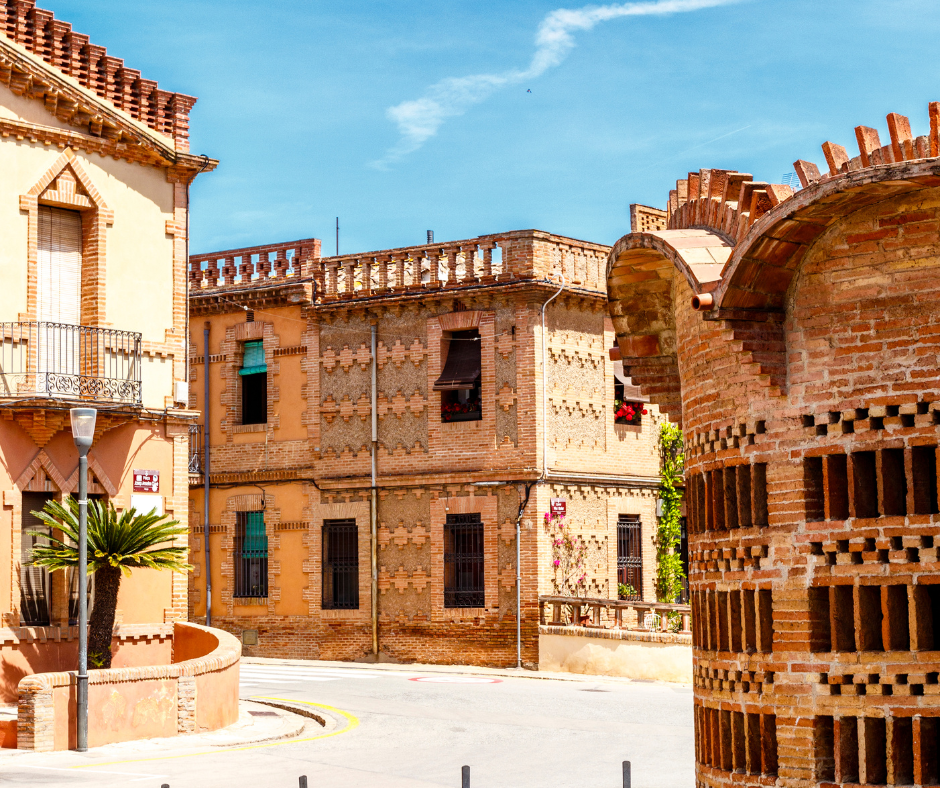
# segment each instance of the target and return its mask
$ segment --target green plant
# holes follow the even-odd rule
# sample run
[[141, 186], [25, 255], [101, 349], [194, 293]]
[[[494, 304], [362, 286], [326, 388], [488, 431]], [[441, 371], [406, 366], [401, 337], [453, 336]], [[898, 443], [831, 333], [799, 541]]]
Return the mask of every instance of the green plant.
[[637, 596], [638, 594], [637, 590], [632, 585], [620, 583], [618, 586], [618, 598], [622, 600]]
[[[171, 544], [176, 537], [186, 533], [188, 529], [174, 520], [166, 520], [167, 515], [137, 514], [135, 509], [126, 510], [119, 517], [113, 505], [90, 500], [88, 507], [87, 530], [87, 553], [88, 573], [95, 576], [95, 603], [91, 614], [88, 645], [89, 663], [96, 668], [109, 668], [111, 664], [111, 641], [121, 576], [128, 576], [134, 567], [187, 572], [193, 568], [185, 562], [189, 548]], [[63, 538], [39, 532], [31, 533], [48, 541], [34, 547], [30, 564], [45, 567], [52, 571], [78, 567], [79, 506], [75, 498], [69, 497], [67, 508], [57, 501], [48, 501], [43, 510], [32, 513], [45, 523], [63, 534]]]
[[656, 538], [657, 562], [656, 591], [659, 602], [675, 603], [681, 593], [684, 576], [681, 559], [677, 549], [681, 538], [681, 512], [682, 493], [677, 487], [681, 483], [684, 469], [684, 459], [682, 449], [683, 437], [679, 428], [668, 422], [660, 424], [659, 439], [661, 464], [659, 493], [662, 504], [662, 515], [659, 519]]
[[545, 513], [545, 524], [552, 541], [552, 554], [553, 586], [555, 594], [571, 596], [582, 596], [586, 586], [586, 577], [585, 562], [586, 546], [584, 540], [572, 533], [564, 518], [552, 513]]

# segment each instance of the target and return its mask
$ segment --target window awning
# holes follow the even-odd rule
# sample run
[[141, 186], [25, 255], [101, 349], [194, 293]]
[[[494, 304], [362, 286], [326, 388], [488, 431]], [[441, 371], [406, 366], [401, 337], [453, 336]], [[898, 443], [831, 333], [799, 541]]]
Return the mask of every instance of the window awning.
[[245, 533], [242, 544], [242, 558], [262, 558], [268, 556], [268, 546], [265, 528], [263, 512], [246, 512], [245, 525]]
[[468, 389], [473, 388], [481, 378], [481, 352], [479, 339], [464, 338], [455, 336], [451, 340], [445, 365], [441, 375], [434, 384], [433, 389], [437, 391]]
[[245, 343], [242, 367], [239, 371], [239, 375], [248, 375], [266, 372], [266, 367], [263, 344], [263, 341], [250, 341]]

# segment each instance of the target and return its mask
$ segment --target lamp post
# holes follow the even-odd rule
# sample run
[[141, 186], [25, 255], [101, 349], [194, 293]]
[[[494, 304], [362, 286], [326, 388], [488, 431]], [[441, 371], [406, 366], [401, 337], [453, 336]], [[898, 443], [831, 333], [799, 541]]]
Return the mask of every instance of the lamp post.
[[79, 659], [77, 683], [77, 751], [87, 752], [88, 723], [88, 678], [87, 669], [88, 647], [87, 568], [87, 454], [93, 440], [97, 411], [93, 408], [72, 408], [70, 412], [73, 439], [79, 453], [79, 539], [78, 549], [79, 555], [78, 578], [79, 626]]

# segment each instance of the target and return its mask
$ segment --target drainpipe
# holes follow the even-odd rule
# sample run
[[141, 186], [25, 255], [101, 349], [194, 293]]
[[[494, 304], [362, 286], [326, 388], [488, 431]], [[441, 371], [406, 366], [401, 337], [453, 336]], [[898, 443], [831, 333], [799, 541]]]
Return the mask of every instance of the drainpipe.
[[210, 321], [204, 322], [204, 407], [203, 411], [204, 431], [204, 452], [203, 463], [204, 485], [204, 553], [205, 582], [206, 592], [206, 626], [211, 626], [211, 570], [209, 532], [210, 476], [210, 389], [209, 374], [210, 370], [209, 349]]
[[373, 653], [377, 661], [379, 652], [378, 638], [377, 533], [377, 351], [377, 326], [373, 323], [371, 327], [371, 438], [371, 479], [370, 524], [371, 578], [371, 601], [372, 641]]

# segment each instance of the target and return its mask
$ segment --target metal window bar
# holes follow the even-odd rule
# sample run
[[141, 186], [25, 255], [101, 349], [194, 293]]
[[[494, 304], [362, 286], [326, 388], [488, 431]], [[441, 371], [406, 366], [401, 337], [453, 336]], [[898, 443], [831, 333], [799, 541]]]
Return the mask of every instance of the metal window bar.
[[639, 516], [631, 515], [619, 515], [618, 519], [617, 540], [617, 559], [618, 585], [622, 584], [631, 586], [638, 592], [625, 598], [632, 601], [642, 601], [642, 549], [641, 522]]
[[36, 396], [97, 401], [109, 401], [141, 404], [141, 333], [40, 321], [0, 323], [0, 397]]
[[358, 528], [355, 519], [325, 520], [322, 532], [322, 609], [359, 609]]
[[191, 474], [201, 474], [203, 465], [202, 462], [203, 444], [202, 439], [202, 425], [193, 424], [188, 427], [189, 433], [189, 451], [188, 472]]
[[483, 524], [479, 514], [448, 514], [445, 525], [444, 566], [444, 607], [454, 608], [485, 607], [484, 564], [484, 545]]
[[262, 511], [236, 512], [236, 528], [233, 557], [235, 573], [235, 586], [233, 598], [265, 598], [268, 594], [268, 553], [267, 536], [264, 530], [264, 519]]

